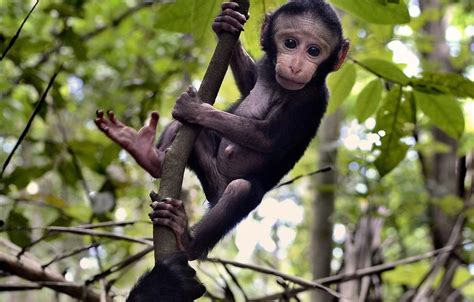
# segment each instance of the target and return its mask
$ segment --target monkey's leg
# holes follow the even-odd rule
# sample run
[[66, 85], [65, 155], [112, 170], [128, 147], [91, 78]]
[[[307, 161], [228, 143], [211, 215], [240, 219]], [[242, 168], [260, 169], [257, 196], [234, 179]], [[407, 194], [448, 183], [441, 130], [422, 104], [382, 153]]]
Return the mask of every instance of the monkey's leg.
[[209, 250], [228, 232], [252, 211], [260, 202], [265, 192], [258, 184], [242, 179], [238, 179], [229, 183], [222, 196], [216, 204], [193, 228], [193, 235], [190, 235], [188, 228], [188, 222], [182, 201], [173, 199], [165, 199], [164, 202], [153, 202], [151, 205], [153, 212], [149, 215], [154, 223], [170, 227], [173, 231], [178, 239], [178, 248], [187, 251], [189, 259], [192, 260], [206, 255]]
[[229, 183], [220, 199], [200, 221], [192, 229], [192, 241], [188, 249], [188, 255], [190, 259], [196, 259], [206, 255], [208, 251], [214, 247], [222, 238], [227, 233], [231, 230], [259, 204], [265, 192], [259, 183], [243, 179], [236, 179]]
[[199, 135], [189, 159], [188, 164], [189, 168], [196, 174], [200, 181], [207, 199], [211, 204], [215, 204], [223, 193], [229, 181], [222, 176], [217, 169], [216, 158], [221, 138], [214, 132], [206, 129], [203, 129]]

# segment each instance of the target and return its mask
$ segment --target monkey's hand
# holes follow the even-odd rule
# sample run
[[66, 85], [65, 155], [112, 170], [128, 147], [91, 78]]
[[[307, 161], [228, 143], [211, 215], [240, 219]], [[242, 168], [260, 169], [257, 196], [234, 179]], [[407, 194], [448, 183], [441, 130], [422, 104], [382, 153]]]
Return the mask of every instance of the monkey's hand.
[[179, 96], [174, 107], [172, 114], [174, 118], [181, 122], [193, 123], [197, 123], [197, 118], [201, 109], [203, 109], [203, 104], [198, 95], [197, 96], [197, 91], [193, 86], [189, 86], [188, 89]]
[[219, 37], [222, 32], [229, 32], [235, 34], [237, 34], [244, 30], [243, 25], [247, 22], [248, 17], [238, 12], [239, 5], [234, 2], [226, 2], [221, 5], [221, 12], [215, 19], [212, 25], [212, 28]]
[[112, 140], [124, 149], [136, 160], [138, 164], [154, 177], [159, 178], [161, 173], [161, 167], [162, 157], [154, 145], [154, 141], [156, 133], [156, 127], [158, 122], [159, 116], [157, 112], [152, 112], [149, 123], [143, 127], [139, 131], [127, 126], [117, 119], [112, 111], [107, 111], [108, 119], [104, 116], [104, 112], [97, 109], [95, 122], [98, 128]]
[[191, 244], [192, 238], [188, 229], [188, 221], [183, 202], [180, 200], [169, 198], [165, 198], [160, 202], [155, 200], [151, 204], [152, 211], [149, 216], [154, 224], [166, 226], [172, 229], [176, 237], [178, 251], [187, 251]]

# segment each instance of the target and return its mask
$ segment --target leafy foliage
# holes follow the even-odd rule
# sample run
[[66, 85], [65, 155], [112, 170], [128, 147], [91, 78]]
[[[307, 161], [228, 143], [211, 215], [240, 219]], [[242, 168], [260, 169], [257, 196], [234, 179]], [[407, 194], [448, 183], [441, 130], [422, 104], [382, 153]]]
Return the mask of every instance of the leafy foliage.
[[331, 0], [330, 2], [341, 9], [351, 13], [360, 18], [372, 23], [381, 24], [400, 24], [407, 23], [411, 20], [408, 12], [408, 8], [404, 1], [364, 0], [359, 1], [343, 0]]
[[[0, 160], [3, 164], [11, 154], [12, 158], [0, 180], [0, 236], [22, 247], [46, 264], [60, 252], [70, 253], [73, 249], [99, 244], [99, 249], [87, 249], [53, 263], [59, 271], [71, 272], [78, 283], [107, 269], [120, 267], [121, 262], [141, 250], [140, 244], [114, 238], [48, 232], [47, 226], [73, 227], [141, 239], [151, 236], [147, 215], [150, 189], [156, 189], [156, 181], [139, 169], [134, 161], [95, 129], [93, 122], [96, 109], [112, 110], [129, 125], [140, 127], [153, 109], [160, 112], [160, 130], [168, 123], [175, 98], [190, 83], [198, 85], [217, 40], [209, 27], [222, 2], [217, 0], [131, 1], [42, 0], [33, 11], [33, 1], [0, 1], [0, 51], [3, 55], [0, 64]], [[357, 229], [360, 217], [367, 214], [385, 218], [382, 235], [386, 248], [383, 256], [387, 262], [429, 250], [431, 246], [428, 208], [435, 206], [451, 217], [463, 210], [468, 220], [464, 232], [466, 237], [472, 236], [474, 212], [453, 195], [430, 200], [425, 187], [426, 181], [417, 161], [419, 155], [431, 159], [434, 152], [450, 152], [449, 146], [434, 142], [427, 130], [435, 126], [459, 142], [458, 156], [471, 155], [474, 144], [471, 107], [474, 90], [469, 30], [471, 17], [466, 14], [467, 1], [444, 3], [451, 9], [429, 14], [409, 15], [413, 8], [419, 8], [413, 1], [391, 0], [331, 0], [341, 10], [345, 32], [352, 44], [351, 57], [338, 72], [330, 75], [328, 82], [331, 95], [328, 113], [339, 110], [345, 114], [339, 142], [323, 148], [338, 148], [339, 155], [332, 168], [339, 173], [337, 183], [326, 190], [337, 195], [336, 212], [330, 217], [347, 232]], [[272, 198], [291, 200], [296, 208], [305, 208], [305, 222], [292, 224], [284, 219], [292, 213], [271, 213], [272, 220], [255, 213], [255, 225], [263, 225], [272, 230], [264, 241], [256, 243], [254, 260], [309, 279], [311, 275], [304, 253], [308, 255], [311, 218], [310, 202], [315, 198], [310, 177], [305, 177], [292, 184], [276, 189]], [[451, 30], [456, 29], [460, 40], [450, 40], [450, 61], [457, 72], [449, 73], [420, 65], [418, 72], [398, 60], [392, 42], [400, 42], [417, 56], [434, 51], [433, 40], [422, 31], [426, 22], [440, 17], [445, 11], [452, 13]], [[399, 267], [383, 274], [384, 295], [395, 302], [407, 288], [417, 287], [429, 269], [429, 261]], [[251, 17], [245, 26], [242, 42], [254, 57], [261, 55], [259, 33], [264, 14], [285, 2], [281, 0], [251, 1]], [[268, 293], [283, 290], [274, 280], [242, 269], [236, 277], [250, 298], [263, 295], [262, 289], [252, 284], [264, 284]], [[106, 277], [115, 292], [127, 291], [136, 278], [153, 262], [151, 256], [135, 263], [126, 274], [116, 273]], [[193, 176], [187, 175], [184, 195], [197, 202], [188, 203], [191, 220], [202, 214], [203, 194]], [[219, 291], [214, 284], [223, 283], [228, 295], [244, 299], [231, 278], [219, 271], [214, 274], [227, 282], [201, 275], [214, 293]], [[315, 141], [289, 178], [317, 170]], [[224, 107], [239, 96], [230, 76], [221, 90], [217, 106]], [[223, 257], [234, 257], [243, 250], [229, 238], [213, 253]], [[461, 286], [473, 276], [464, 266], [457, 269], [453, 287]], [[344, 261], [343, 241], [337, 241], [331, 265], [340, 266]], [[61, 63], [63, 67], [42, 100], [43, 94]], [[51, 301], [51, 293], [40, 291], [37, 300]], [[30, 121], [31, 125], [14, 154], [13, 149]], [[111, 220], [115, 223], [132, 222], [117, 226], [96, 225]], [[296, 231], [296, 239], [292, 241], [282, 235]], [[34, 119], [30, 117], [39, 103], [40, 107]], [[203, 271], [213, 271], [216, 266], [208, 266]], [[466, 296], [473, 289], [462, 288]], [[21, 293], [11, 293], [19, 301]], [[464, 261], [473, 262], [468, 254]]]

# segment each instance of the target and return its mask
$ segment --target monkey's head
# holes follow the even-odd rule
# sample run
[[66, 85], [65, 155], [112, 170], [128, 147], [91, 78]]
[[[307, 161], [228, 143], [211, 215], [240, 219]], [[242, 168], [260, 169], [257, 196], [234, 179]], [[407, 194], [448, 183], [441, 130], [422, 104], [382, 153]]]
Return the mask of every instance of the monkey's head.
[[317, 82], [324, 81], [329, 72], [338, 70], [344, 61], [349, 48], [349, 42], [343, 38], [341, 24], [335, 12], [328, 4], [321, 0], [293, 0], [266, 17], [262, 27], [261, 41], [262, 47], [271, 61], [275, 63], [275, 79], [279, 85], [288, 90], [300, 90], [312, 81]]

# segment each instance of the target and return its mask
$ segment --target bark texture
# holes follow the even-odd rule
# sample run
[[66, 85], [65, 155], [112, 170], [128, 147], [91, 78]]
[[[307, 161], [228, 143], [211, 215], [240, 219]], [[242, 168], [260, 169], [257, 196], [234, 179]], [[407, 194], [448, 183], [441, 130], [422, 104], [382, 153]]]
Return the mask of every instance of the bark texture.
[[[164, 161], [162, 175], [158, 195], [161, 199], [168, 197], [178, 199], [180, 195], [184, 172], [186, 165], [188, 159], [200, 130], [199, 126], [183, 125], [179, 131], [174, 141], [167, 152]], [[218, 43], [198, 92], [199, 97], [206, 103], [213, 104], [217, 95], [228, 67], [232, 53], [240, 36], [228, 33], [222, 33], [219, 39]], [[153, 238], [155, 249], [155, 259], [156, 261], [162, 258], [166, 255], [173, 253], [177, 250], [176, 245], [176, 240], [173, 232], [169, 228], [161, 226], [154, 225], [153, 230]], [[249, 0], [236, 0], [240, 7], [239, 10], [242, 14], [247, 15], [249, 6]]]
[[[314, 217], [311, 232], [311, 255], [313, 279], [319, 279], [324, 277], [328, 277], [331, 273], [331, 269], [330, 265], [332, 257], [333, 240], [332, 242], [333, 222], [331, 218], [334, 211], [335, 199], [335, 190], [337, 182], [337, 177], [336, 168], [328, 172], [317, 174], [316, 181], [318, 187], [313, 204], [313, 213]], [[341, 116], [341, 112], [337, 111], [323, 120], [319, 132], [320, 146], [318, 151], [319, 157], [319, 168], [321, 169], [330, 166], [335, 168], [337, 157], [337, 141], [339, 137], [339, 132]], [[322, 291], [312, 291], [312, 301], [317, 302], [330, 301], [334, 298]]]

